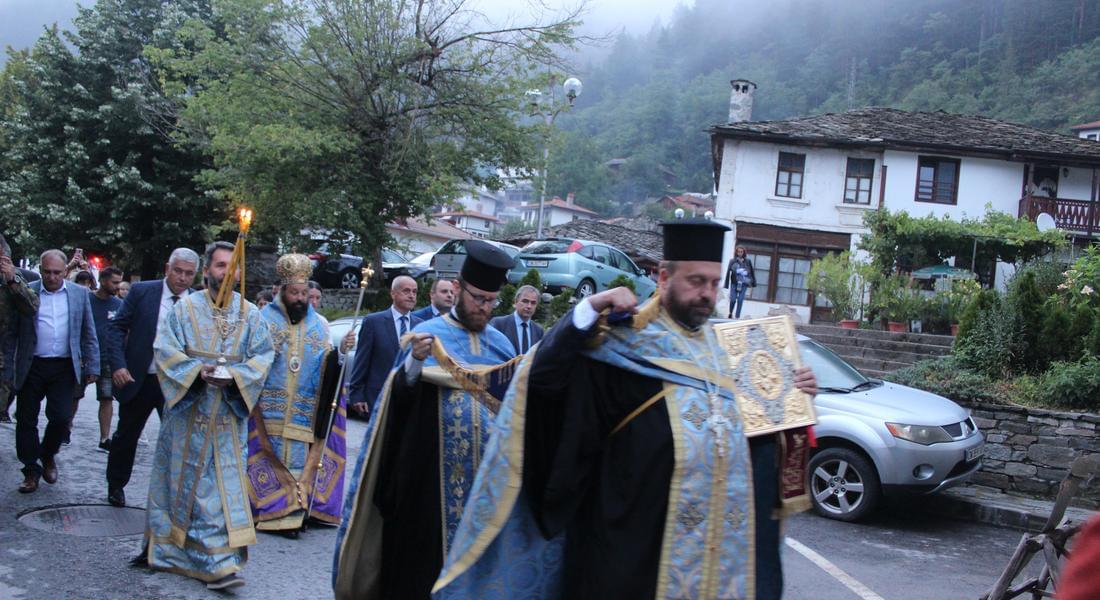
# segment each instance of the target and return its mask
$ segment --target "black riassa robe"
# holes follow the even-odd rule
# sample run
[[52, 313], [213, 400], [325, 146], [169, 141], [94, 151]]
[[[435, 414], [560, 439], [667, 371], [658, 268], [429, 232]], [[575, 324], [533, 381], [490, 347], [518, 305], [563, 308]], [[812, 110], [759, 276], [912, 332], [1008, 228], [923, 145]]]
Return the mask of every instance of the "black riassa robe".
[[[533, 514], [543, 535], [548, 538], [565, 531], [562, 598], [651, 598], [655, 596], [674, 457], [672, 434], [666, 402], [662, 399], [612, 435], [612, 430], [635, 409], [662, 389], [662, 383], [585, 357], [576, 357], [591, 334], [573, 327], [571, 313], [566, 315], [542, 341], [530, 374], [525, 439], [523, 483]], [[783, 591], [779, 544], [780, 520], [773, 515], [779, 504], [777, 440], [773, 434], [749, 439], [754, 485], [756, 570], [756, 597], [765, 600], [779, 599]]]

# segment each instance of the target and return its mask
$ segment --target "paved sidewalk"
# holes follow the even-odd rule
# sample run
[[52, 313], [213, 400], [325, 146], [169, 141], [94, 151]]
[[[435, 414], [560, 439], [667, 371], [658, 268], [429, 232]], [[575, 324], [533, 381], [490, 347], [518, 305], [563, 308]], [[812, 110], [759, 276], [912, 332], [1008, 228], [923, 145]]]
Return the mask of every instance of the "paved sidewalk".
[[[947, 490], [937, 495], [928, 497], [927, 509], [938, 514], [960, 519], [1034, 532], [1040, 531], [1047, 520], [1053, 508], [1053, 499], [1048, 501], [1006, 494], [997, 489], [979, 485], [966, 485]], [[1077, 523], [1086, 521], [1094, 512], [1087, 509], [1070, 506], [1066, 511], [1065, 518]], [[1100, 481], [1094, 481], [1091, 485], [1100, 485]]]

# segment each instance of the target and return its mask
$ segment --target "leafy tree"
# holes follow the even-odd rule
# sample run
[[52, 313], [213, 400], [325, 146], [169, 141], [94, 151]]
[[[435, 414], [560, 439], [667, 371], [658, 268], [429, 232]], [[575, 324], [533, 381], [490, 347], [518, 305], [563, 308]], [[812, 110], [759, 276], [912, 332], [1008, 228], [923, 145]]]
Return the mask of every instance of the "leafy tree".
[[556, 52], [573, 44], [574, 13], [550, 22], [498, 27], [487, 24], [461, 0], [301, 0], [225, 0], [213, 24], [191, 23], [177, 31], [175, 39], [152, 50], [160, 76], [170, 81], [178, 98], [186, 100], [187, 139], [204, 143], [216, 167], [204, 172], [200, 181], [227, 201], [255, 206], [257, 238], [292, 244], [304, 231], [351, 239], [354, 248], [377, 252], [387, 239], [386, 222], [423, 213], [455, 196], [460, 185], [499, 184], [491, 166], [531, 170], [536, 154], [532, 140], [538, 129], [520, 120], [521, 98], [539, 68], [557, 63]]
[[5, 68], [4, 100], [7, 107], [0, 115], [4, 169], [0, 173], [0, 207], [7, 216], [5, 225], [25, 253], [34, 253], [49, 247], [79, 247], [106, 255], [115, 264], [152, 278], [174, 246], [200, 247], [211, 235], [210, 227], [224, 218], [225, 210], [197, 187], [193, 177], [205, 163], [193, 145], [175, 143], [169, 133], [176, 123], [161, 118], [170, 102], [150, 72], [142, 51], [183, 15], [200, 21], [209, 15], [209, 6], [200, 0], [165, 3], [149, 0], [100, 0], [93, 8], [81, 8], [72, 32], [45, 31], [29, 54], [15, 54]]

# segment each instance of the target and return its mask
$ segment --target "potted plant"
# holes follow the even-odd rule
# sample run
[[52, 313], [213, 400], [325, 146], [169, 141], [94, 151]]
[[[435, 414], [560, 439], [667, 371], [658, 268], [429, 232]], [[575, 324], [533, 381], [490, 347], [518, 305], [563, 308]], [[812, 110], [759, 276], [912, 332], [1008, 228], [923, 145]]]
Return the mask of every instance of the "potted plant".
[[873, 285], [872, 305], [882, 317], [887, 320], [887, 330], [891, 332], [908, 332], [908, 324], [907, 320], [912, 310], [912, 295], [907, 287], [908, 279], [901, 275], [893, 274], [889, 275], [879, 275]]
[[841, 327], [854, 329], [858, 327], [859, 322], [855, 317], [862, 294], [862, 281], [859, 275], [859, 264], [851, 258], [849, 251], [836, 254], [828, 254], [812, 263], [808, 276], [809, 287], [814, 293], [822, 296], [830, 303], [833, 315]]
[[957, 336], [959, 324], [958, 322], [962, 312], [972, 299], [981, 289], [980, 285], [975, 279], [952, 279], [948, 290], [940, 294], [943, 299], [945, 317], [950, 325], [951, 336]]

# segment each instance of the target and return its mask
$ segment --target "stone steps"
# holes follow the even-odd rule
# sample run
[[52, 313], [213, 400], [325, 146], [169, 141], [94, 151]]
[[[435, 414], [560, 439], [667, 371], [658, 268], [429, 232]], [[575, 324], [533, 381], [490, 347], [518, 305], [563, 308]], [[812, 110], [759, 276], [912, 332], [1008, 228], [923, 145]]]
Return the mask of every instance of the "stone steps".
[[928, 334], [896, 333], [872, 330], [846, 329], [825, 325], [799, 325], [797, 331], [831, 349], [847, 362], [868, 377], [888, 379], [891, 373], [925, 359], [946, 355], [951, 352], [954, 337]]
[[868, 340], [876, 340], [894, 342], [907, 342], [926, 345], [940, 346], [950, 348], [954, 342], [954, 337], [945, 335], [906, 333], [894, 333], [880, 330], [858, 329], [847, 329], [829, 325], [808, 324], [796, 326], [799, 332], [811, 337], [815, 334], [838, 336]]

